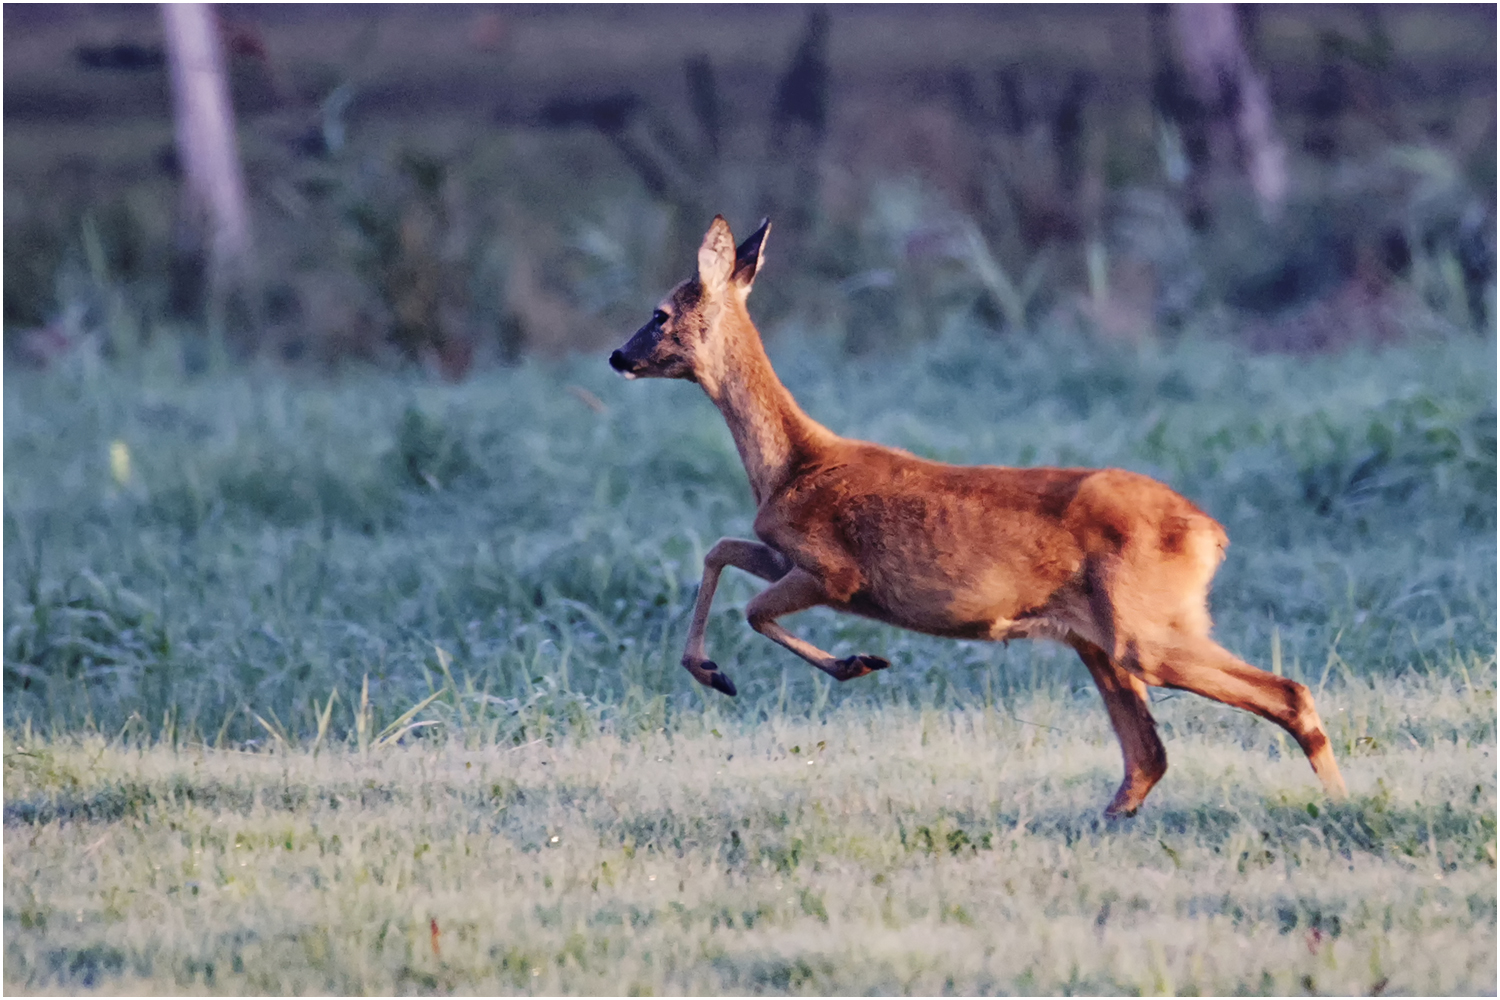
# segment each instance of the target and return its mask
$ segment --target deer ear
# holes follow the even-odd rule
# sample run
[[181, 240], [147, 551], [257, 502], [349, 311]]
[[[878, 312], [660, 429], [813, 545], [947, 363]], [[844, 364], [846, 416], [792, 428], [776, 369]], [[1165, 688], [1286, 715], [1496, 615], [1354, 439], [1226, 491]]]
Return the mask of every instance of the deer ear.
[[764, 243], [770, 227], [770, 219], [763, 219], [759, 228], [737, 248], [732, 281], [744, 294], [749, 292], [764, 258]]
[[735, 265], [735, 249], [731, 230], [722, 216], [716, 215], [705, 236], [698, 252], [698, 264], [699, 280], [707, 292], [720, 292], [727, 286]]

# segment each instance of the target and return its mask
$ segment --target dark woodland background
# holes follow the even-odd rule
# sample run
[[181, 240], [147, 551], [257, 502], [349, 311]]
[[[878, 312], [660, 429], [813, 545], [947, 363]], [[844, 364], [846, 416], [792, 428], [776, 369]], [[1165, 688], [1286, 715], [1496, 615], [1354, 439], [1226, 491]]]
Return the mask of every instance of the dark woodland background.
[[596, 349], [618, 340], [665, 288], [686, 273], [707, 219], [721, 211], [742, 231], [768, 214], [775, 222], [770, 279], [756, 293], [763, 327], [793, 316], [859, 354], [924, 338], [957, 321], [1002, 331], [1055, 323], [1110, 338], [1158, 338], [1194, 328], [1242, 339], [1257, 349], [1317, 350], [1437, 329], [1493, 330], [1496, 161], [1496, 28], [1494, 6], [1240, 6], [1235, 12], [1244, 51], [1269, 92], [1275, 134], [1286, 149], [1286, 198], [1269, 210], [1246, 182], [1246, 151], [1224, 123], [1235, 114], [1233, 87], [1217, 108], [1193, 97], [1169, 6], [320, 6], [243, 4], [218, 7], [250, 203], [255, 251], [252, 275], [227, 291], [208, 279], [199, 238], [184, 219], [160, 13], [154, 6], [8, 6], [4, 19], [4, 324], [8, 360], [42, 367], [87, 344], [113, 354], [162, 338], [180, 338], [190, 368], [203, 341], [220, 335], [232, 354], [299, 366], [418, 364], [449, 378], [527, 354]]

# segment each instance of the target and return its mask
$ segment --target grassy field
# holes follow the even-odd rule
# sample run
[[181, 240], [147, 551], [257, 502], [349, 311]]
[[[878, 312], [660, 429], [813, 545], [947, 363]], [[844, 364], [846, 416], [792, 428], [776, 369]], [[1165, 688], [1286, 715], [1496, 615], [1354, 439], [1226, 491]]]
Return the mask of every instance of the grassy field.
[[1050, 333], [1001, 339], [958, 329], [908, 355], [846, 359], [833, 337], [789, 326], [773, 343], [772, 357], [807, 410], [833, 428], [957, 462], [1119, 465], [1161, 476], [1224, 522], [1234, 541], [1213, 598], [1221, 643], [1312, 685], [1354, 797], [1331, 807], [1279, 730], [1188, 695], [1156, 698], [1172, 771], [1136, 819], [1109, 826], [1098, 815], [1119, 777], [1119, 752], [1087, 675], [1070, 652], [933, 640], [814, 610], [793, 620], [798, 631], [834, 652], [886, 655], [893, 670], [835, 687], [743, 624], [751, 582], [727, 574], [708, 643], [742, 691], [733, 701], [696, 686], [677, 665], [702, 553], [719, 535], [749, 533], [749, 496], [727, 430], [694, 386], [620, 383], [597, 356], [489, 372], [454, 387], [380, 373], [304, 382], [267, 369], [185, 375], [170, 339], [116, 367], [76, 355], [54, 372], [8, 374], [5, 389], [5, 988], [70, 992], [1496, 992], [1495, 341], [1454, 338], [1320, 358], [1255, 357], [1207, 340], [1127, 349]]
[[6, 976], [8, 991], [299, 993], [903, 993], [1472, 994], [1495, 992], [1494, 694], [1431, 678], [1332, 691], [1332, 728], [1354, 796], [1347, 807], [1324, 804], [1301, 759], [1267, 759], [1274, 740], [1257, 721], [1178, 698], [1159, 707], [1177, 767], [1138, 818], [1110, 827], [1097, 816], [1118, 775], [1118, 754], [1102, 712], [1089, 699], [1041, 695], [989, 709], [840, 709], [815, 720], [784, 715], [750, 726], [714, 711], [658, 732], [465, 749], [461, 744], [263, 753], [12, 739], [7, 745]]

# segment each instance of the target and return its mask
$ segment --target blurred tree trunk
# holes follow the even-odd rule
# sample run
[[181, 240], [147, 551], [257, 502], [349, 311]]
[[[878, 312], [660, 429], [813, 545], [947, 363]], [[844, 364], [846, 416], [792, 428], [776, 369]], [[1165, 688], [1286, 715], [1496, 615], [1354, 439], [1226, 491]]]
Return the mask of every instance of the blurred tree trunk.
[[211, 5], [199, 3], [161, 4], [172, 86], [177, 150], [184, 180], [184, 220], [188, 241], [200, 252], [207, 246], [210, 284], [217, 286], [242, 276], [250, 248], [249, 221], [244, 180], [237, 147], [233, 110], [230, 100], [218, 22]]
[[1205, 131], [1197, 140], [1206, 146], [1207, 160], [1195, 173], [1242, 169], [1266, 212], [1273, 215], [1285, 200], [1288, 187], [1286, 147], [1276, 129], [1269, 94], [1263, 78], [1255, 70], [1248, 56], [1233, 4], [1220, 3], [1180, 3], [1172, 6], [1172, 33], [1183, 68], [1184, 83], [1197, 112], [1193, 125]]

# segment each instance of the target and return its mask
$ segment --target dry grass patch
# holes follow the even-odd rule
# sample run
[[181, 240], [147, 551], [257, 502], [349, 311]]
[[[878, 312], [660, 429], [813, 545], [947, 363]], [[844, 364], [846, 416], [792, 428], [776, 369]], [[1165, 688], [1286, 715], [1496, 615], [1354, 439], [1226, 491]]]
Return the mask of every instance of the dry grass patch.
[[1482, 993], [1496, 990], [1494, 686], [1466, 692], [1443, 680], [1328, 690], [1326, 715], [1354, 796], [1342, 807], [1324, 802], [1302, 760], [1280, 755], [1273, 727], [1190, 698], [1159, 703], [1174, 770], [1136, 819], [1107, 825], [1098, 814], [1117, 777], [1118, 755], [1096, 698], [1040, 695], [1007, 711], [836, 710], [822, 723], [778, 717], [754, 726], [708, 716], [675, 730], [470, 749], [436, 741], [373, 751], [236, 752], [11, 737], [6, 748], [5, 975], [10, 991], [202, 992], [737, 993], [1139, 992], [1144, 993]]

